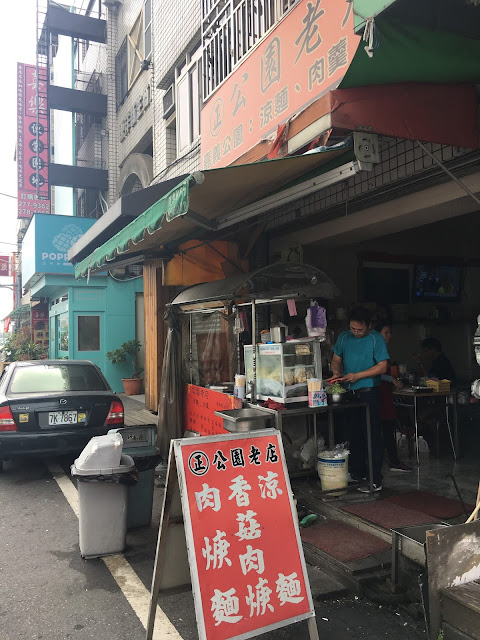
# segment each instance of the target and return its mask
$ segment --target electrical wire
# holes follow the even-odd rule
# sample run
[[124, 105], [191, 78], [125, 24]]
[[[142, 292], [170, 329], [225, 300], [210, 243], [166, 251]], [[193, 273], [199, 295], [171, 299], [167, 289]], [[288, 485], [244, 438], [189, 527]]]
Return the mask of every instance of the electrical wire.
[[0, 195], [3, 196], [15, 199], [19, 199], [17, 198], [19, 197], [8, 194], [0, 192]]

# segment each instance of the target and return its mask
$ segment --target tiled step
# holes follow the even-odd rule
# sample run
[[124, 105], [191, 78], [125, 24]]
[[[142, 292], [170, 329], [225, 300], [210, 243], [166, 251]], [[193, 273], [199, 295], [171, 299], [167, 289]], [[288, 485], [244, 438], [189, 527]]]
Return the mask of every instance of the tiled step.
[[[343, 501], [325, 501], [318, 498], [314, 490], [309, 490], [307, 486], [296, 483], [294, 487], [294, 494], [298, 501], [307, 504], [312, 511], [329, 519], [337, 520], [351, 525], [365, 532], [370, 533], [386, 541], [391, 543], [391, 531], [371, 522], [365, 520], [354, 514], [343, 511], [342, 508], [347, 503]], [[370, 499], [359, 494], [358, 502], [364, 502]], [[349, 505], [354, 502], [348, 502]]]
[[346, 587], [338, 580], [318, 567], [307, 564], [307, 569], [313, 601], [325, 600], [331, 598], [337, 598], [345, 594], [347, 591]]
[[[360, 532], [355, 528], [346, 524], [328, 520], [302, 531], [303, 539], [303, 545], [306, 561], [310, 564], [318, 568], [339, 582], [347, 589], [357, 595], [363, 595], [363, 585], [376, 580], [383, 580], [390, 574], [389, 569], [391, 562], [391, 549], [385, 549], [385, 542], [369, 533]], [[350, 543], [350, 549], [360, 535], [359, 545], [363, 544], [380, 550], [364, 558], [354, 559], [355, 555], [344, 553]], [[334, 533], [338, 528], [338, 548], [332, 543], [326, 545], [321, 543], [325, 540], [324, 532], [330, 525], [335, 525]], [[341, 548], [343, 539], [345, 546]]]

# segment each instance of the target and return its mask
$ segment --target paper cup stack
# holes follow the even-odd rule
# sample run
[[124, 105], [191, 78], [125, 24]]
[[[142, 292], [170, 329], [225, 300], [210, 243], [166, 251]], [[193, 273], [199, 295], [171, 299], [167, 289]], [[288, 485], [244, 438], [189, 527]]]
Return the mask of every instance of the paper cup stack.
[[234, 396], [243, 399], [245, 398], [246, 376], [239, 374], [235, 374], [234, 392]]
[[325, 406], [327, 403], [326, 391], [322, 387], [322, 380], [317, 378], [307, 378], [308, 396], [308, 405], [311, 407]]

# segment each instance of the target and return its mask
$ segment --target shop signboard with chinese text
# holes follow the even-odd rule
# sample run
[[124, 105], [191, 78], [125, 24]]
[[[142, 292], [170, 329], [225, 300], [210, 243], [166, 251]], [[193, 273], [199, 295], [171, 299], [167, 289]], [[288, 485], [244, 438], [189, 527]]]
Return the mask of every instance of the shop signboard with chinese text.
[[281, 439], [279, 431], [271, 429], [247, 433], [191, 438], [173, 441], [169, 464], [177, 467], [198, 629], [200, 640], [220, 640], [248, 638], [315, 616]]
[[[50, 213], [50, 207], [48, 183], [48, 129], [46, 95], [47, 72], [46, 67], [39, 67], [39, 76], [37, 81], [37, 66], [17, 63], [17, 170], [18, 192], [18, 218], [29, 218], [35, 213]], [[40, 114], [37, 120], [37, 108]]]
[[336, 0], [302, 0], [272, 31], [219, 88], [204, 106], [201, 113], [202, 147], [202, 165], [204, 169], [227, 166], [263, 139], [275, 133], [277, 127], [330, 90], [336, 88], [345, 74], [358, 46], [359, 38], [353, 31], [353, 3]]
[[32, 339], [35, 344], [45, 346], [49, 346], [49, 312], [48, 307], [38, 304], [34, 307], [32, 307], [31, 312]]
[[223, 419], [215, 415], [215, 411], [221, 411], [231, 409], [241, 408], [243, 402], [232, 395], [190, 384], [186, 384], [184, 394], [184, 423], [187, 430], [195, 432], [201, 435], [210, 435], [223, 434], [227, 433], [223, 426]]

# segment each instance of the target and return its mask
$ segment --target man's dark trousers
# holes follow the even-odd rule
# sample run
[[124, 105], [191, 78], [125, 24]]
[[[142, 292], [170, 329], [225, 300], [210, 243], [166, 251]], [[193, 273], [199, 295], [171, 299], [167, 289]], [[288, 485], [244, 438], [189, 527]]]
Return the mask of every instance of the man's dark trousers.
[[[382, 470], [384, 447], [381, 420], [381, 407], [380, 386], [358, 389], [354, 391], [359, 401], [368, 403], [370, 408], [371, 437], [372, 441], [372, 457], [373, 479], [374, 484], [378, 486], [382, 485]], [[362, 407], [362, 409], [346, 411], [347, 417], [347, 429], [350, 445], [349, 470], [352, 475], [362, 478], [367, 476], [368, 460], [366, 418], [365, 411]]]

